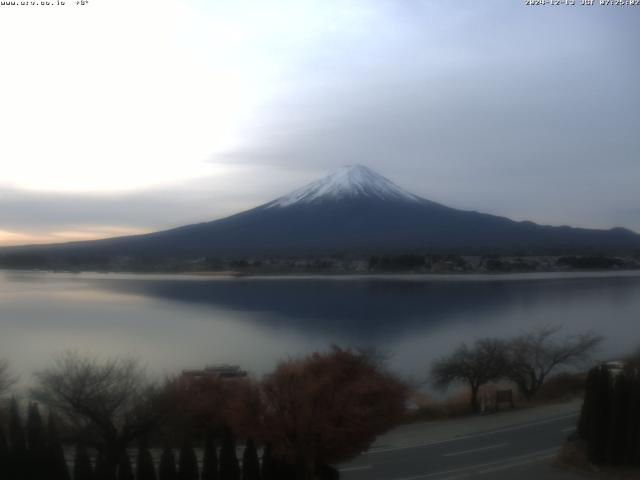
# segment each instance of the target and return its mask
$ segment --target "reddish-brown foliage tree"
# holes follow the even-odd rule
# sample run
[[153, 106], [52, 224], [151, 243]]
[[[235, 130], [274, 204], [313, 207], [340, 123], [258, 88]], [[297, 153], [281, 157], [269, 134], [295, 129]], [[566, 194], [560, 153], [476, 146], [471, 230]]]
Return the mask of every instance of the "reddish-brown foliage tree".
[[375, 437], [395, 425], [404, 412], [407, 390], [405, 386], [373, 361], [366, 355], [334, 347], [328, 353], [316, 353], [306, 358], [282, 362], [272, 374], [266, 377], [261, 386], [263, 440], [273, 446], [275, 455], [297, 466], [298, 478], [313, 479], [319, 466], [347, 460], [368, 449]]
[[167, 398], [173, 406], [172, 418], [169, 419], [172, 427], [182, 433], [205, 437], [212, 432], [220, 431], [222, 425], [230, 425], [235, 434], [244, 437], [255, 435], [260, 413], [260, 407], [259, 392], [256, 384], [248, 378], [237, 378], [231, 379], [202, 376], [193, 378], [178, 377], [167, 382], [166, 389]]

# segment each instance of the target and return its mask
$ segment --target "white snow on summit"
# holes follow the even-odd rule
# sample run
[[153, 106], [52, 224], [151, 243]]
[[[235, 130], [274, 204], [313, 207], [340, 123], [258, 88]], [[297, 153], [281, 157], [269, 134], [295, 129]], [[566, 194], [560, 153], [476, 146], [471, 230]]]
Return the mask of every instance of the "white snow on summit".
[[334, 200], [345, 198], [366, 197], [387, 200], [400, 200], [414, 202], [422, 202], [421, 198], [407, 192], [402, 189], [386, 178], [365, 166], [359, 165], [341, 167], [325, 177], [282, 197], [281, 197], [266, 205], [267, 208], [286, 207], [296, 204], [309, 204], [328, 199]]

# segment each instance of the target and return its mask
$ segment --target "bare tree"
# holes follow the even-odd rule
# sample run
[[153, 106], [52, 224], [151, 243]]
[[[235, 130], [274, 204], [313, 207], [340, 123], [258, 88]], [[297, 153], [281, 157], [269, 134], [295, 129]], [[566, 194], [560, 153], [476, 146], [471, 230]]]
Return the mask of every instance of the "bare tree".
[[562, 327], [550, 326], [543, 326], [524, 333], [510, 341], [508, 347], [508, 364], [507, 377], [516, 384], [521, 394], [527, 399], [534, 398], [551, 372], [559, 366], [568, 365], [578, 365], [588, 360], [604, 338], [591, 332], [559, 339], [556, 335]]
[[11, 374], [8, 361], [0, 358], [0, 396], [6, 394], [14, 385], [18, 379]]
[[95, 446], [102, 452], [107, 463], [110, 476], [114, 476], [116, 466], [126, 447], [134, 440], [145, 435], [156, 426], [161, 416], [161, 410], [154, 403], [156, 391], [147, 378], [145, 371], [136, 359], [115, 358], [103, 360], [73, 352], [66, 352], [56, 357], [52, 366], [36, 373], [37, 384], [32, 393], [34, 397], [60, 413], [69, 422], [77, 427], [80, 431], [89, 432], [98, 439]]
[[432, 365], [431, 376], [432, 381], [437, 388], [444, 389], [457, 382], [467, 383], [470, 388], [470, 406], [473, 411], [479, 411], [478, 395], [480, 387], [489, 382], [497, 380], [505, 375], [507, 362], [505, 342], [497, 339], [487, 338], [478, 340], [470, 347], [463, 343], [452, 354], [437, 361]]

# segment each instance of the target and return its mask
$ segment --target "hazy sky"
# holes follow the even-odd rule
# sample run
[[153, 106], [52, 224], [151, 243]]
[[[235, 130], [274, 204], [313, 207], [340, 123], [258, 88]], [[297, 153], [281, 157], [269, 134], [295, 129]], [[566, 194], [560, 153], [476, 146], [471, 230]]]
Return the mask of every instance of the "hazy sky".
[[356, 163], [368, 165], [414, 193], [453, 206], [546, 223], [599, 227], [626, 226], [640, 231], [640, 53], [640, 7], [524, 6], [521, 0], [464, 1], [374, 0], [91, 0], [87, 6], [0, 6], [0, 244], [79, 239], [146, 231], [220, 217], [273, 199], [342, 165]]

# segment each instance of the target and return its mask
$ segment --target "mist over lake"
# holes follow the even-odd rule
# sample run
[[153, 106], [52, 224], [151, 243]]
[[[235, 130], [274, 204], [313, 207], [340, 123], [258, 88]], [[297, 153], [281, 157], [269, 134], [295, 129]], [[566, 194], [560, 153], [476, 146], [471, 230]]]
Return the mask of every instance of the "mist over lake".
[[33, 370], [46, 366], [54, 354], [68, 348], [103, 355], [131, 355], [139, 357], [153, 373], [163, 374], [220, 363], [236, 363], [257, 376], [270, 371], [280, 359], [326, 348], [331, 344], [362, 347], [378, 346], [391, 354], [390, 368], [401, 375], [418, 379], [424, 378], [431, 360], [452, 350], [458, 343], [484, 336], [510, 336], [534, 325], [561, 324], [566, 335], [591, 330], [607, 337], [598, 355], [609, 360], [640, 346], [640, 271], [617, 274], [545, 274], [494, 276], [438, 276], [231, 277], [163, 276], [113, 274], [64, 274], [0, 271], [0, 348], [26, 385]]

